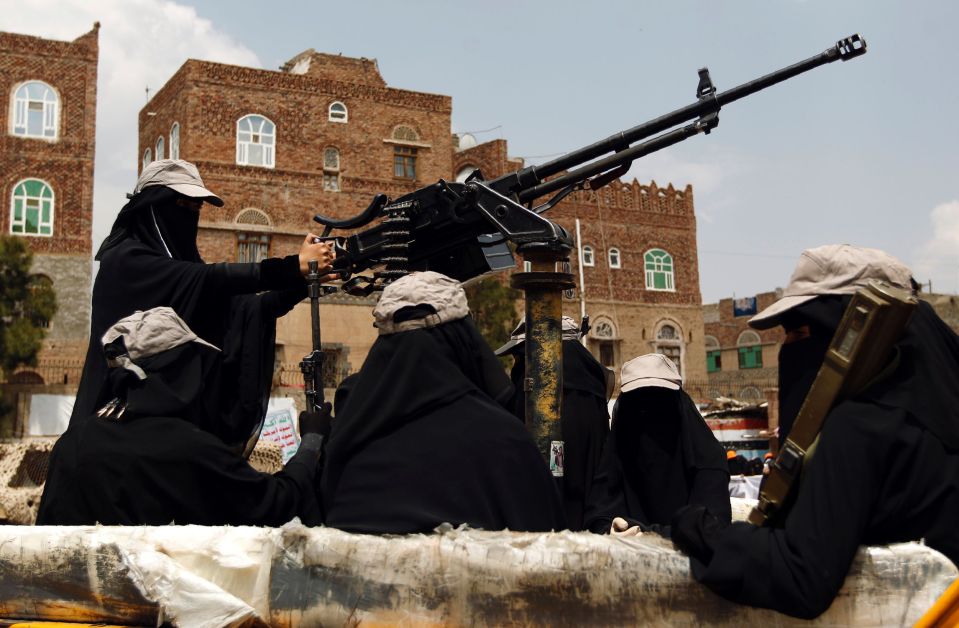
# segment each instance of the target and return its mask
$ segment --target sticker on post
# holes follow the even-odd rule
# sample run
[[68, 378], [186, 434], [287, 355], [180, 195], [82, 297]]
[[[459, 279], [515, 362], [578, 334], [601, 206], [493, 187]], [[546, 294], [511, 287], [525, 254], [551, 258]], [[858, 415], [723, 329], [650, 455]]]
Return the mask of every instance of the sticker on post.
[[550, 447], [549, 466], [551, 472], [554, 477], [564, 477], [564, 441], [551, 441]]

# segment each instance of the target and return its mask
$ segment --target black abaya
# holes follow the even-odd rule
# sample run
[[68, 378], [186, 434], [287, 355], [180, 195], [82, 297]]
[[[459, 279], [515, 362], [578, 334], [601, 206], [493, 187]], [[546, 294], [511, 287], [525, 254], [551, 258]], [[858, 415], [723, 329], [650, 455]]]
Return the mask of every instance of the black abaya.
[[661, 530], [668, 526], [674, 512], [689, 504], [702, 505], [726, 523], [732, 518], [728, 490], [729, 474], [724, 451], [685, 391], [654, 387], [646, 387], [624, 393], [619, 398], [614, 414], [611, 431], [604, 450], [602, 464], [593, 486], [586, 520], [587, 528], [596, 533], [608, 533], [613, 518], [622, 517], [632, 524], [644, 527], [657, 526]]
[[356, 379], [343, 410], [337, 414], [325, 456], [321, 492], [327, 526], [363, 533], [427, 533], [443, 522], [492, 530], [546, 531], [565, 528], [562, 506], [553, 479], [527, 431], [496, 401], [510, 385], [502, 369], [491, 368], [497, 361], [468, 318], [433, 327], [379, 336]]
[[[569, 529], [576, 531], [584, 529], [584, 512], [593, 481], [600, 464], [604, 445], [609, 433], [609, 418], [606, 399], [606, 370], [578, 340], [563, 340], [563, 384], [560, 416], [562, 435], [564, 443], [564, 473], [562, 481], [563, 500]], [[516, 392], [510, 405], [515, 415], [521, 420], [525, 419], [525, 398], [521, 381], [525, 376], [525, 361], [522, 353], [514, 353], [514, 364], [510, 375]]]
[[737, 602], [770, 608], [798, 617], [813, 618], [827, 609], [842, 585], [858, 547], [863, 544], [880, 544], [921, 539], [959, 565], [959, 370], [959, 338], [921, 301], [885, 375], [860, 394], [835, 406], [828, 415], [812, 458], [805, 463], [796, 500], [781, 527], [760, 527], [738, 522], [723, 530], [710, 529], [708, 518], [691, 509], [680, 513], [673, 528], [673, 540], [691, 554], [694, 576], [719, 594]]

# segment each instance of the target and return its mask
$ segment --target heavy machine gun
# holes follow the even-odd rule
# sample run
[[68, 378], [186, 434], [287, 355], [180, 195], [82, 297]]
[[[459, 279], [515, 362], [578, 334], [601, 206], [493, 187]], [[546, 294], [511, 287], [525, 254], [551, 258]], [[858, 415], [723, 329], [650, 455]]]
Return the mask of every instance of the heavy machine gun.
[[[368, 294], [412, 270], [433, 270], [463, 281], [487, 273], [516, 266], [508, 241], [521, 253], [531, 249], [562, 254], [571, 250], [572, 241], [565, 229], [541, 215], [576, 190], [597, 190], [625, 174], [634, 160], [715, 128], [719, 121], [718, 112], [722, 106], [835, 60], [845, 61], [866, 53], [866, 41], [857, 34], [841, 40], [819, 54], [723, 92], [715, 89], [707, 68], [700, 69], [695, 102], [684, 107], [537, 166], [529, 166], [488, 181], [477, 170], [464, 183], [441, 180], [392, 201], [380, 193], [361, 214], [344, 220], [318, 215], [314, 219], [325, 227], [323, 238], [336, 241], [337, 258], [334, 268], [344, 279], [343, 289], [352, 294]], [[347, 237], [330, 237], [334, 229], [366, 229]], [[372, 276], [352, 275], [381, 266]], [[553, 195], [539, 205], [533, 203], [546, 195]], [[365, 228], [380, 217], [384, 219], [373, 227]]]

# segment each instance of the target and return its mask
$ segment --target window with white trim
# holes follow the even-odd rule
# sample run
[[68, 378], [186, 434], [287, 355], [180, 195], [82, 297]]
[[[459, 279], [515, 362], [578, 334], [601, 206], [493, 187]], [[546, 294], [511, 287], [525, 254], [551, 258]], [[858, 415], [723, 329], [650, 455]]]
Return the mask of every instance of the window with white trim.
[[164, 157], [165, 139], [161, 136], [156, 140], [155, 148], [156, 160], [162, 160]]
[[237, 123], [236, 159], [237, 165], [247, 165], [273, 168], [275, 164], [275, 135], [276, 131], [274, 123], [263, 116], [256, 114], [250, 114], [239, 119]]
[[682, 333], [674, 324], [666, 322], [660, 325], [656, 333], [655, 352], [664, 355], [672, 360], [682, 375], [682, 354], [684, 345]]
[[54, 193], [52, 187], [41, 179], [31, 179], [20, 180], [14, 187], [11, 202], [11, 210], [10, 233], [16, 235], [53, 236], [54, 210]]
[[335, 101], [329, 105], [328, 114], [328, 120], [332, 122], [347, 123], [348, 121], [348, 110], [345, 104], [339, 101]]
[[326, 191], [332, 191], [336, 192], [340, 191], [340, 155], [338, 150], [334, 147], [327, 147], [324, 152], [323, 161], [323, 189]]
[[592, 247], [588, 245], [584, 245], [582, 249], [583, 267], [592, 267], [595, 265], [594, 256], [594, 251]]
[[144, 152], [142, 159], [141, 170], [151, 163], [153, 160], [152, 153], [152, 149], [148, 147]]
[[608, 253], [608, 257], [609, 267], [617, 269], [621, 268], [621, 259], [620, 252], [618, 248], [613, 247], [609, 249]]
[[59, 123], [59, 98], [55, 90], [49, 85], [40, 81], [29, 81], [19, 86], [14, 93], [13, 111], [11, 131], [13, 135], [53, 140], [57, 139]]
[[762, 349], [760, 336], [755, 331], [749, 330], [745, 330], [739, 336], [737, 340], [739, 368], [743, 369], [762, 368]]
[[644, 258], [646, 282], [646, 290], [674, 291], [674, 276], [673, 259], [671, 255], [662, 249], [651, 249], [645, 253]]
[[179, 159], [180, 131], [180, 126], [176, 121], [172, 126], [170, 132], [170, 159]]
[[[236, 262], [259, 262], [269, 256], [271, 237], [270, 233], [262, 230], [244, 232], [237, 231]], [[268, 215], [264, 212], [255, 208], [247, 208], [238, 213], [235, 219], [238, 229], [242, 229], [244, 225], [255, 225], [259, 228], [270, 227], [272, 223]]]

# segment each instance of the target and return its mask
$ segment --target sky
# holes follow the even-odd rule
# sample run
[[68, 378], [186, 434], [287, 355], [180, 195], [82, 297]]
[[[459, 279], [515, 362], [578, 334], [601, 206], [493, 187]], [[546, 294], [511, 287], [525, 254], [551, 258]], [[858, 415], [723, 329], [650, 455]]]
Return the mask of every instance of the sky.
[[959, 115], [959, 83], [953, 78], [959, 43], [952, 30], [959, 21], [959, 3], [943, 0], [910, 3], [887, 0], [711, 0], [633, 1], [501, 0], [310, 1], [30, 0], [0, 0], [0, 30], [71, 40], [101, 21], [94, 212], [94, 246], [104, 237], [137, 176], [137, 112], [145, 103], [145, 89], [158, 90], [188, 57], [274, 70], [304, 49], [377, 59], [384, 80], [392, 87], [450, 95], [453, 99], [452, 132], [472, 132], [480, 141], [507, 138], [510, 154], [536, 164], [695, 101], [698, 68], [707, 66], [719, 91], [819, 53], [850, 33], [861, 33], [868, 43], [867, 55], [845, 63], [832, 63], [723, 108], [718, 129], [635, 162], [627, 178], [693, 186], [698, 225], [700, 285], [704, 303], [784, 287], [802, 249], [838, 241], [883, 249], [904, 261], [934, 292], [959, 293]]

